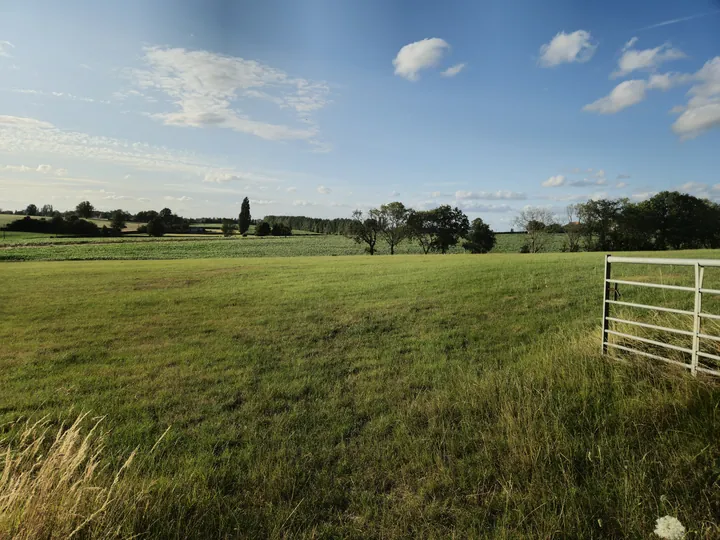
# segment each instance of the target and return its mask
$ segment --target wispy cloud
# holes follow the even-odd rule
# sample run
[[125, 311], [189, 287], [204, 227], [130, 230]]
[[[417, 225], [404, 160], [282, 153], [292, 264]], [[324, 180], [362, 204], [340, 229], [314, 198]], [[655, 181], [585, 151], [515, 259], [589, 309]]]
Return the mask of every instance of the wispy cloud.
[[683, 22], [700, 18], [712, 15], [720, 14], [720, 10], [709, 12], [673, 19], [667, 20], [662, 22], [651, 25], [637, 29], [636, 31], [642, 31]]
[[460, 63], [455, 65], [454, 65], [441, 72], [441, 76], [446, 77], [454, 77], [464, 69], [466, 65], [465, 63]]
[[11, 58], [10, 49], [14, 49], [14, 45], [8, 41], [0, 41], [0, 57], [4, 57]]

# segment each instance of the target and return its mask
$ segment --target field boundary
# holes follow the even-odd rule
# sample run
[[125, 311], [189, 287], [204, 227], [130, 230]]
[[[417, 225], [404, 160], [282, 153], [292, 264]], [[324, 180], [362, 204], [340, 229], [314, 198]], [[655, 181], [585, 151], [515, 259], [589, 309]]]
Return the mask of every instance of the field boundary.
[[[720, 320], [720, 315], [702, 312], [702, 294], [720, 295], [720, 290], [703, 288], [704, 273], [705, 267], [720, 267], [720, 260], [704, 259], [682, 259], [627, 257], [615, 256], [607, 254], [605, 258], [605, 271], [603, 283], [603, 309], [601, 343], [601, 354], [609, 354], [609, 348], [616, 349], [669, 363], [688, 369], [695, 377], [698, 372], [720, 377], [720, 370], [707, 368], [700, 365], [700, 358], [720, 361], [720, 356], [699, 350], [702, 339], [720, 342], [720, 337], [700, 332], [703, 319]], [[684, 266], [694, 267], [694, 287], [658, 283], [612, 279], [612, 263]], [[634, 286], [690, 292], [694, 293], [694, 307], [693, 311], [622, 301], [618, 300], [618, 285]], [[610, 316], [610, 308], [613, 305], [691, 316], [693, 319], [692, 330], [662, 326]], [[687, 348], [610, 329], [610, 322], [630, 325], [670, 333], [692, 337], [692, 348]], [[685, 353], [690, 355], [690, 363], [675, 360], [608, 341], [610, 334], [639, 342]], [[614, 299], [609, 299], [612, 292]]]

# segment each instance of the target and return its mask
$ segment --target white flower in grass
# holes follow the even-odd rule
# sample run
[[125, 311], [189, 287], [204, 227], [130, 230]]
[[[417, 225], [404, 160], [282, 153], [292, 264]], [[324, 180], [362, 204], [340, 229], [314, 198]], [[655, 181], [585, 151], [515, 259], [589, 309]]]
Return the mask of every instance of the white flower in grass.
[[685, 537], [686, 529], [677, 518], [670, 516], [663, 516], [665, 517], [658, 518], [656, 522], [655, 534], [661, 538], [669, 540], [681, 540]]

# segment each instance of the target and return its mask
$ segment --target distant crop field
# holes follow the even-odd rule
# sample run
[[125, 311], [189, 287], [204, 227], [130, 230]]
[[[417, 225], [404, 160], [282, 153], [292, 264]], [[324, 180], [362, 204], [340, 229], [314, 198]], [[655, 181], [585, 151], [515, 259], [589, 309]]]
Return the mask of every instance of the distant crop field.
[[[50, 235], [29, 235], [25, 233], [7, 233], [4, 241], [0, 232], [0, 261], [19, 260], [167, 259], [200, 258], [348, 255], [364, 254], [364, 247], [345, 237], [336, 235], [295, 234], [291, 237], [258, 237], [251, 235], [243, 238], [238, 235], [226, 239], [221, 236], [177, 235], [167, 235], [158, 239], [143, 235], [135, 235], [118, 238], [80, 238], [54, 237]], [[496, 247], [493, 251], [497, 253], [518, 253], [524, 240], [524, 235], [512, 234], [499, 234]], [[398, 254], [422, 254], [420, 246], [412, 242], [404, 241], [397, 249]], [[548, 244], [548, 249], [557, 251], [562, 248], [563, 235], [555, 235]], [[388, 254], [389, 250], [384, 244], [379, 243], [378, 255]], [[449, 251], [456, 254], [464, 251], [459, 245]]]
[[[650, 538], [658, 516], [676, 515], [697, 539], [719, 537], [720, 385], [644, 359], [625, 357], [626, 364], [599, 355], [602, 253], [368, 257], [283, 257], [140, 261], [30, 262], [2, 265], [0, 336], [0, 441], [12, 440], [23, 424], [12, 424], [17, 419], [47, 417], [53, 434], [73, 410], [91, 412], [81, 429], [83, 436], [98, 417], [105, 440], [95, 483], [106, 487], [135, 447], [136, 458], [121, 476], [111, 506], [117, 520], [110, 529], [91, 529], [95, 537], [188, 538], [409, 538]], [[662, 280], [682, 284], [687, 272], [634, 267], [618, 277]], [[641, 290], [635, 298], [624, 288], [624, 298], [685, 306], [681, 291]], [[103, 249], [196, 249], [189, 242], [107, 244]], [[206, 249], [242, 249], [242, 245], [286, 246], [285, 240], [205, 242]], [[670, 256], [718, 257], [718, 252], [673, 252]], [[720, 275], [708, 276], [708, 286], [720, 288]], [[708, 310], [720, 314], [720, 305], [709, 303]]]

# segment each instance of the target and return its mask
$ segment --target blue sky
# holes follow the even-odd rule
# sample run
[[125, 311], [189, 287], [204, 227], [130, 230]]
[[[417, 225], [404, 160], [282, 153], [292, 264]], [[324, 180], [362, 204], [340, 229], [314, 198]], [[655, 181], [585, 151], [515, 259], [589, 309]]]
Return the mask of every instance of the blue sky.
[[87, 198], [99, 208], [158, 209], [167, 206], [187, 216], [228, 216], [237, 214], [242, 197], [250, 196], [254, 217], [270, 214], [299, 214], [328, 217], [349, 216], [352, 210], [398, 200], [418, 209], [446, 203], [460, 206], [472, 217], [481, 216], [499, 230], [508, 230], [517, 211], [527, 205], [547, 206], [562, 217], [565, 205], [593, 197], [628, 197], [639, 201], [662, 189], [679, 189], [720, 201], [720, 2], [451, 2], [326, 1], [200, 2], [140, 1], [108, 2], [41, 2], [30, 0], [0, 7], [0, 208], [20, 208], [32, 202], [67, 209]]

